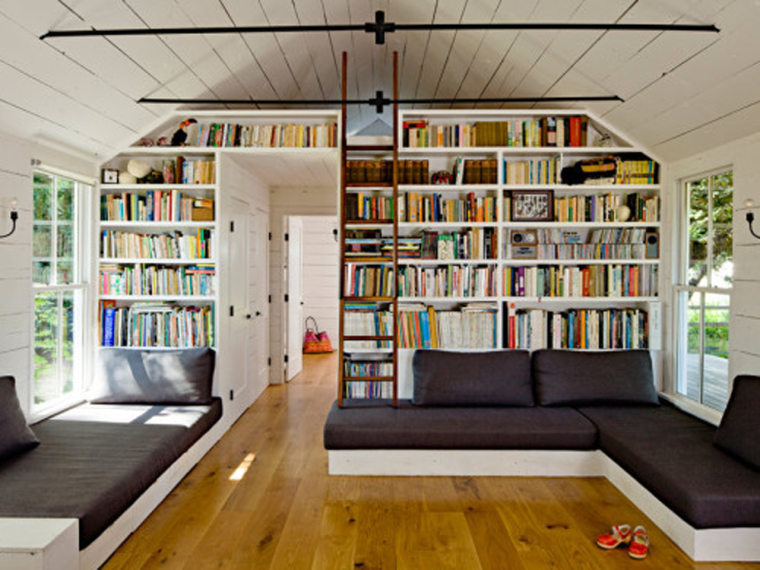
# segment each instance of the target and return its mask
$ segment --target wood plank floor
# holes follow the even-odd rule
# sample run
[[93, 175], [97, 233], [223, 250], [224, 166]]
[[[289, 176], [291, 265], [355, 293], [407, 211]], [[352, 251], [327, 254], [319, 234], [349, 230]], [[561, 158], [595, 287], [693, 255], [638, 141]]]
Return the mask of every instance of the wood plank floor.
[[[328, 477], [327, 454], [322, 445], [322, 424], [335, 394], [336, 360], [334, 355], [304, 357], [304, 371], [288, 385], [270, 387], [145, 522], [108, 560], [106, 569], [164, 568], [317, 569], [425, 569], [490, 570], [546, 568], [587, 569], [624, 568], [707, 568], [722, 569], [760, 567], [752, 564], [694, 564], [606, 480], [598, 478], [502, 478], [428, 477], [422, 478]], [[640, 562], [630, 559], [625, 550], [601, 551], [592, 539], [615, 522], [647, 525], [652, 541], [649, 559]]]

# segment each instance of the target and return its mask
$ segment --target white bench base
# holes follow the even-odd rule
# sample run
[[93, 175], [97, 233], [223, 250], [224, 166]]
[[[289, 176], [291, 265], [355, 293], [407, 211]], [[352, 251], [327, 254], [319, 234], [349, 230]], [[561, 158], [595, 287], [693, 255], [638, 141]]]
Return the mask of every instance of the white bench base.
[[745, 561], [760, 562], [760, 528], [751, 527], [708, 529], [695, 529], [672, 511], [616, 463], [600, 451], [486, 450], [329, 450], [329, 475], [400, 476], [506, 476], [605, 477], [643, 512], [694, 561]]
[[115, 521], [92, 543], [83, 551], [79, 551], [78, 519], [38, 518], [0, 518], [0, 568], [24, 570], [94, 570], [101, 566], [127, 537], [139, 526], [222, 436], [230, 426], [230, 419], [221, 419], [182, 455]]

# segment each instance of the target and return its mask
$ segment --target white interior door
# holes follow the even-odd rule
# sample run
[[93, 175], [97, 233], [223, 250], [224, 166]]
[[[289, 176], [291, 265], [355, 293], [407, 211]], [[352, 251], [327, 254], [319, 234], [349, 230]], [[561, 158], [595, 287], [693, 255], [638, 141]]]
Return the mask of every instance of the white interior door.
[[286, 380], [289, 381], [302, 370], [303, 316], [303, 310], [302, 237], [303, 233], [302, 220], [298, 217], [290, 216], [287, 220], [287, 255], [286, 268], [288, 297], [286, 314], [287, 318], [286, 330], [287, 340], [287, 359]]
[[257, 395], [265, 389], [269, 382], [269, 313], [268, 290], [269, 277], [268, 242], [268, 214], [262, 210], [256, 209], [249, 214], [248, 281], [248, 298], [250, 303], [248, 312], [250, 316], [248, 330], [247, 371], [249, 378], [249, 384]]
[[227, 236], [228, 259], [227, 264], [227, 306], [223, 308], [227, 323], [227, 335], [224, 359], [225, 368], [229, 373], [225, 379], [230, 392], [224, 395], [232, 400], [240, 395], [247, 388], [246, 357], [246, 347], [248, 323], [248, 301], [247, 297], [248, 269], [246, 262], [248, 258], [248, 220], [249, 204], [237, 198], [230, 198], [228, 202], [230, 225], [223, 229]]

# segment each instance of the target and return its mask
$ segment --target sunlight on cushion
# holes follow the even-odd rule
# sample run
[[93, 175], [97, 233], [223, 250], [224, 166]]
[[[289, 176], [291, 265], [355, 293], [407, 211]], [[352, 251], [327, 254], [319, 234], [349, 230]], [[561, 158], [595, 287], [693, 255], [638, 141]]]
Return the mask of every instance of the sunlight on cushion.
[[208, 411], [208, 406], [165, 406], [104, 404], [90, 405], [86, 404], [74, 408], [56, 416], [53, 420], [70, 421], [83, 421], [107, 423], [136, 423], [150, 425], [170, 425], [188, 427], [192, 426], [204, 413]]

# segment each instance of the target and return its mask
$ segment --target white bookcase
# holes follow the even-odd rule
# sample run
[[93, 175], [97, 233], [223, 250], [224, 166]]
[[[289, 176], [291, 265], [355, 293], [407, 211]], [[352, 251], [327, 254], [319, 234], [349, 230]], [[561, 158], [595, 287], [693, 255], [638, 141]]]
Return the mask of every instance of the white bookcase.
[[[417, 234], [423, 230], [446, 232], [476, 228], [493, 228], [497, 233], [497, 248], [493, 259], [461, 260], [399, 259], [399, 272], [407, 268], [490, 267], [494, 269], [494, 287], [490, 294], [482, 296], [399, 296], [399, 312], [408, 303], [419, 303], [434, 307], [436, 311], [456, 309], [470, 303], [491, 303], [495, 310], [493, 344], [478, 349], [516, 347], [509, 343], [508, 307], [511, 303], [516, 311], [537, 309], [552, 312], [587, 309], [600, 311], [605, 309], [645, 311], [648, 315], [648, 348], [659, 350], [661, 345], [659, 283], [659, 254], [646, 256], [642, 245], [634, 258], [614, 256], [595, 256], [589, 259], [516, 258], [510, 240], [512, 231], [558, 231], [569, 240], [585, 241], [594, 230], [636, 230], [658, 234], [663, 215], [658, 203], [656, 219], [638, 220], [632, 211], [628, 219], [620, 219], [617, 211], [603, 220], [555, 221], [513, 221], [507, 200], [516, 191], [552, 191], [554, 199], [572, 196], [597, 200], [603, 195], [622, 196], [635, 193], [659, 203], [660, 187], [656, 176], [647, 184], [611, 182], [567, 185], [560, 182], [560, 170], [579, 161], [609, 156], [640, 160], [651, 159], [600, 121], [583, 112], [563, 110], [498, 110], [494, 111], [434, 110], [409, 110], [398, 113], [401, 128], [424, 121], [430, 136], [431, 126], [472, 124], [476, 122], [537, 121], [550, 117], [562, 119], [581, 115], [587, 123], [586, 145], [580, 146], [463, 146], [433, 147], [409, 146], [406, 132], [400, 139], [399, 160], [428, 160], [430, 175], [438, 171], [451, 171], [458, 158], [465, 160], [496, 160], [497, 179], [477, 184], [431, 184], [429, 178], [424, 184], [399, 185], [399, 202], [411, 193], [423, 196], [438, 194], [444, 199], [465, 199], [470, 192], [476, 197], [492, 197], [496, 203], [495, 219], [485, 222], [460, 222], [402, 221], [398, 224], [399, 238]], [[598, 296], [561, 294], [556, 296], [517, 294], [506, 290], [508, 270], [521, 267], [535, 271], [539, 266], [572, 271], [588, 267], [588, 273], [607, 272], [616, 267], [624, 268], [634, 265], [640, 273], [654, 273], [653, 290], [643, 293], [618, 295], [611, 292]], [[505, 163], [525, 160], [556, 160], [556, 183], [543, 180], [539, 183], [507, 183]], [[399, 353], [399, 397], [411, 397], [411, 359], [414, 349], [401, 349]], [[593, 146], [595, 139], [603, 134], [610, 135], [604, 146]], [[517, 343], [516, 348], [537, 348]]]

